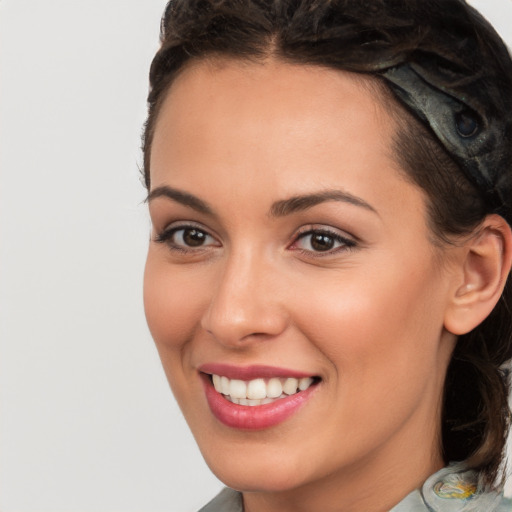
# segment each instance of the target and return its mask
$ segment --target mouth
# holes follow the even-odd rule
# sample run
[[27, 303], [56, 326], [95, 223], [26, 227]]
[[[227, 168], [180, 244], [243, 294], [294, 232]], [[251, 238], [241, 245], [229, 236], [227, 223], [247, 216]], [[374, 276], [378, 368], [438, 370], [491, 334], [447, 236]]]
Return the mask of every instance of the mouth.
[[209, 407], [214, 416], [223, 424], [233, 428], [249, 430], [258, 430], [275, 426], [288, 418], [299, 410], [312, 396], [318, 385], [322, 381], [320, 377], [265, 367], [252, 367], [248, 369], [235, 369], [225, 366], [216, 365], [215, 372], [202, 367], [200, 373]]
[[268, 379], [258, 378], [248, 381], [237, 379], [229, 379], [228, 377], [214, 374], [209, 376], [216, 391], [224, 396], [226, 400], [236, 404], [250, 407], [270, 404], [293, 395], [306, 390], [319, 381], [319, 378], [313, 377], [303, 377], [299, 379], [294, 377], [282, 378], [275, 377]]

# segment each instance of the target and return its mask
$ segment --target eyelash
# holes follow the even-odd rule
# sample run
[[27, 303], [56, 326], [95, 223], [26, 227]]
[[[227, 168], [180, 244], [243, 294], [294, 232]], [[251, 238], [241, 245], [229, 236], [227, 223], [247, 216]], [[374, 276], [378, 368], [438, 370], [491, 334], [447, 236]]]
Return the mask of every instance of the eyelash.
[[180, 231], [187, 232], [185, 231], [193, 230], [215, 240], [213, 236], [209, 234], [206, 230], [198, 226], [192, 225], [180, 225], [174, 227], [168, 228], [156, 235], [155, 240], [158, 243], [164, 243], [168, 245], [171, 250], [183, 253], [197, 252], [205, 249], [205, 248], [210, 246], [201, 245], [195, 248], [191, 246], [179, 245], [173, 241], [173, 237]]
[[[353, 249], [358, 244], [353, 240], [342, 236], [335, 231], [324, 228], [307, 228], [307, 230], [299, 233], [288, 247], [292, 250], [297, 251], [309, 257], [323, 257], [335, 254], [339, 252]], [[181, 225], [169, 228], [156, 235], [155, 240], [158, 243], [164, 243], [168, 245], [171, 250], [183, 253], [199, 252], [215, 244], [204, 245], [200, 245], [195, 248], [191, 246], [179, 245], [173, 241], [173, 237], [182, 230], [184, 234], [187, 230], [193, 230], [204, 235], [206, 239], [210, 237], [213, 241], [215, 238], [202, 228], [194, 225]], [[334, 244], [336, 243], [341, 244], [337, 247], [322, 251], [318, 251], [295, 247], [299, 241], [304, 240], [307, 236], [319, 235], [332, 239]]]
[[[342, 236], [335, 231], [324, 228], [308, 228], [307, 230], [298, 234], [295, 239], [289, 247], [293, 250], [298, 251], [305, 255], [309, 256], [314, 255], [313, 257], [324, 257], [339, 253], [340, 252], [350, 250], [356, 247], [356, 242], [353, 240]], [[340, 244], [339, 246], [334, 248], [323, 251], [317, 251], [300, 248], [293, 248], [299, 241], [304, 239], [309, 236], [313, 236], [314, 235], [319, 235], [327, 237]]]

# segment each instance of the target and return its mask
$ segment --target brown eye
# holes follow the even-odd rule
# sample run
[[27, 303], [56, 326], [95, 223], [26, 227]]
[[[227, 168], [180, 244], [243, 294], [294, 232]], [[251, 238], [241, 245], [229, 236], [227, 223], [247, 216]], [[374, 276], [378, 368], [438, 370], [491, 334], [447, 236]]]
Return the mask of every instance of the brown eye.
[[312, 248], [316, 251], [328, 251], [334, 247], [335, 241], [330, 235], [319, 233], [311, 235], [310, 243]]
[[192, 247], [197, 247], [203, 245], [207, 239], [208, 235], [204, 232], [194, 228], [195, 229], [189, 229], [179, 230], [183, 232], [182, 238], [185, 245]]
[[162, 243], [166, 243], [171, 249], [182, 250], [192, 250], [198, 248], [213, 246], [219, 246], [219, 245], [215, 238], [207, 232], [193, 226], [181, 226], [183, 227], [172, 228], [165, 231], [157, 236], [156, 241]]
[[357, 244], [353, 241], [341, 236], [337, 233], [323, 230], [311, 230], [299, 236], [293, 246], [293, 248], [315, 253], [337, 252], [338, 250], [349, 249]]

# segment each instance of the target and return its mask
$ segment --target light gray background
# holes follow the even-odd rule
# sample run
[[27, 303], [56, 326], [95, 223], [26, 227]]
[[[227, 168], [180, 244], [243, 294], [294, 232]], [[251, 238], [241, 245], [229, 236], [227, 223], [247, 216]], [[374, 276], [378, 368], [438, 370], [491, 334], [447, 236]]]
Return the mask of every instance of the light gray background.
[[[141, 293], [142, 275], [149, 225], [138, 168], [141, 125], [144, 121], [148, 66], [158, 44], [158, 27], [165, 0], [0, 0], [0, 506], [1, 512], [193, 512], [214, 495], [221, 484], [209, 473], [171, 395], [144, 320]], [[512, 0], [474, 0], [474, 4], [486, 14], [510, 44], [512, 40]]]

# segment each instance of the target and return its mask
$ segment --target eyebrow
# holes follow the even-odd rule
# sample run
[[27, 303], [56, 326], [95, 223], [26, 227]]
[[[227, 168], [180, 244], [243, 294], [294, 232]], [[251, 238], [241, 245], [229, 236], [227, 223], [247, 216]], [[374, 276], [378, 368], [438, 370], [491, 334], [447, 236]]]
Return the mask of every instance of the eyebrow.
[[150, 192], [146, 200], [148, 202], [159, 197], [166, 197], [175, 201], [185, 206], [187, 206], [201, 213], [208, 215], [213, 215], [213, 209], [204, 201], [189, 193], [172, 188], [168, 186], [160, 186]]
[[[347, 192], [339, 190], [327, 190], [314, 193], [295, 196], [287, 199], [278, 201], [272, 204], [269, 213], [271, 217], [282, 217], [311, 208], [319, 204], [330, 201], [337, 201], [346, 203], [360, 207], [372, 212], [378, 214], [377, 210], [364, 200]], [[166, 197], [206, 215], [214, 215], [214, 210], [204, 201], [193, 195], [183, 191], [169, 187], [164, 185], [156, 188], [150, 192], [147, 198], [147, 202], [159, 197]]]
[[274, 217], [281, 217], [305, 210], [327, 201], [337, 201], [346, 203], [357, 206], [378, 214], [377, 210], [364, 200], [347, 192], [339, 190], [328, 190], [310, 194], [294, 196], [288, 199], [275, 202], [272, 206], [269, 214]]

